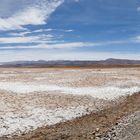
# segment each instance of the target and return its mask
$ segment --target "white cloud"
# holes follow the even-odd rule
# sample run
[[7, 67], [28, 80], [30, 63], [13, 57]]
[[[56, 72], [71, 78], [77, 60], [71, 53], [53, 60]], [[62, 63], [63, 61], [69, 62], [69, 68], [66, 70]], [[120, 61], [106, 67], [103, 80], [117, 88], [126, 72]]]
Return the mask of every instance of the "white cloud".
[[28, 36], [24, 37], [26, 36], [22, 36], [8, 37], [1, 37], [0, 39], [0, 43], [3, 44], [19, 43], [47, 43], [48, 42], [49, 43], [54, 41], [51, 41], [51, 39], [53, 36], [49, 34], [45, 35], [41, 35], [35, 36]]
[[12, 61], [23, 60], [100, 60], [110, 58], [134, 59], [138, 60], [140, 55], [140, 53], [135, 53], [129, 52], [131, 53], [112, 52], [79, 52], [57, 51], [53, 51], [53, 52], [46, 50], [41, 51], [37, 50], [38, 51], [33, 50], [31, 51], [0, 51], [0, 62]]
[[56, 49], [61, 49], [74, 48], [89, 47], [102, 46], [107, 45], [122, 44], [128, 43], [128, 41], [112, 41], [98, 42], [69, 42], [65, 43], [67, 42], [57, 43], [59, 42], [55, 43], [54, 44], [53, 40], [51, 44], [47, 44], [46, 42], [46, 44], [42, 44], [38, 45], [38, 48], [45, 48], [49, 49], [47, 48], [51, 49], [58, 48]]
[[140, 43], [140, 35], [133, 37], [130, 39], [131, 44], [132, 43]]
[[8, 33], [8, 35], [13, 37], [14, 36], [18, 37], [19, 36], [23, 37], [24, 36], [28, 34], [31, 34], [33, 32], [29, 31], [25, 31], [21, 32], [12, 32]]
[[26, 31], [12, 32], [8, 33], [9, 36], [18, 36], [16, 37], [20, 36], [23, 37], [29, 34], [29, 35], [33, 33], [38, 33], [49, 32], [53, 30], [54, 29], [49, 28], [47, 29], [40, 29], [32, 31], [28, 30]]
[[[99, 42], [66, 42], [62, 40], [53, 40], [52, 37], [54, 36], [52, 36], [48, 34], [48, 35], [33, 36], [25, 37], [16, 37], [4, 38], [0, 38], [0, 43], [8, 44], [10, 45], [5, 47], [1, 46], [0, 49], [1, 50], [15, 49], [19, 48], [17, 49], [30, 48], [28, 49], [33, 48], [31, 49], [36, 48], [42, 49], [40, 48], [47, 49], [70, 49], [74, 48], [91, 47], [98, 46], [111, 45], [116, 44], [129, 43], [125, 41], [115, 41]], [[37, 43], [37, 45], [33, 45], [29, 46], [31, 45], [26, 46], [22, 45], [10, 46], [11, 43]]]
[[36, 33], [45, 32], [49, 32], [54, 30], [50, 28], [46, 29], [40, 29], [32, 31], [32, 33]]
[[33, 45], [23, 46], [25, 45], [19, 46], [21, 45], [17, 46], [10, 46], [2, 47], [1, 45], [0, 50], [6, 49], [4, 50], [9, 49], [15, 49], [19, 48], [17, 49], [30, 48], [28, 49], [33, 48], [38, 48], [42, 49], [40, 48], [49, 49], [56, 49], [54, 48], [61, 49], [73, 48], [82, 47], [88, 47], [97, 45], [95, 44], [97, 43], [83, 42], [77, 42], [69, 43], [71, 42], [65, 43], [62, 41], [62, 42], [50, 40], [49, 39], [47, 40], [40, 40], [40, 38], [36, 37], [14, 37], [16, 38], [12, 37], [14, 38], [3, 38], [3, 40], [0, 39], [0, 43], [2, 40], [4, 44], [4, 42], [15, 43], [24, 43], [28, 42], [33, 43], [41, 43], [38, 45]]
[[140, 7], [138, 7], [137, 9], [138, 13], [140, 11]]
[[71, 29], [67, 30], [64, 31], [66, 32], [73, 32], [73, 30]]
[[24, 37], [24, 36], [33, 34], [34, 33], [39, 33], [50, 32], [55, 30], [56, 31], [70, 32], [73, 32], [73, 30], [71, 29], [64, 30], [60, 29], [55, 29], [50, 28], [46, 29], [39, 29], [31, 31], [32, 30], [28, 30], [16, 32], [9, 32], [8, 35], [12, 37], [14, 36], [15, 37], [16, 36], [17, 37], [21, 36], [19, 37]]
[[46, 32], [53, 31], [67, 32], [73, 32], [75, 30], [69, 29], [55, 29], [49, 28], [47, 29], [40, 29], [32, 31], [32, 33]]
[[140, 35], [135, 37], [134, 36], [133, 41], [135, 41], [136, 43], [140, 43]]
[[95, 44], [97, 43], [87, 42], [67, 42], [69, 43], [65, 43], [53, 44], [47, 44], [41, 45], [43, 44], [39, 45], [41, 49], [42, 48], [57, 48], [59, 49], [66, 48], [64, 49], [69, 48], [76, 48], [81, 47], [85, 47], [89, 46], [88, 47], [97, 45]]
[[75, 2], [79, 2], [81, 0], [74, 0]]
[[61, 5], [64, 1], [65, 0], [51, 0], [53, 1], [45, 0], [41, 0], [40, 5], [34, 5], [29, 7], [25, 7], [25, 9], [15, 14], [10, 17], [6, 18], [0, 18], [0, 30], [9, 30], [20, 29], [24, 29], [23, 25], [30, 25], [28, 24], [35, 25], [44, 24], [48, 21], [47, 20], [51, 14], [52, 13], [56, 10], [57, 7]]
[[[28, 48], [40, 48], [53, 49], [57, 48], [58, 49], [66, 49], [77, 48], [86, 47], [103, 46], [113, 45], [126, 44], [130, 43], [132, 44], [136, 43], [140, 43], [140, 36], [135, 36], [137, 37], [130, 38], [126, 40], [119, 40], [109, 41], [91, 42], [66, 42], [63, 40], [58, 40], [51, 34], [44, 34], [24, 36], [25, 34], [29, 34], [34, 32], [38, 32], [42, 30], [40, 29], [41, 30], [36, 30], [32, 32], [33, 31], [28, 31], [17, 33], [12, 33], [8, 34], [12, 36], [8, 37], [0, 37], [0, 42], [1, 46], [0, 49], [3, 50], [10, 49], [14, 49], [19, 48], [17, 49]], [[24, 46], [25, 42], [27, 44], [34, 43], [38, 45]], [[9, 46], [12, 44], [18, 44], [23, 44], [21, 45]], [[2, 44], [7, 44], [6, 47], [2, 46]]]
[[52, 29], [54, 30], [62, 32], [73, 32], [75, 30], [71, 29]]
[[[133, 41], [133, 42], [129, 40], [117, 41], [112, 41], [90, 42], [66, 42], [63, 40], [58, 40], [54, 39], [54, 36], [50, 34], [41, 34], [43, 35], [31, 36], [22, 36], [6, 37], [1, 37], [0, 39], [0, 43], [3, 44], [9, 44], [9, 45], [13, 43], [18, 44], [16, 43], [35, 43], [39, 44], [35, 46], [30, 46], [26, 47], [25, 45], [25, 48], [41, 48], [52, 49], [56, 48], [59, 49], [76, 48], [86, 47], [103, 46], [108, 45], [121, 44], [130, 43], [128, 42], [135, 43], [136, 41], [134, 42], [134, 38]], [[3, 47], [1, 45], [0, 49], [7, 49], [9, 48]], [[17, 48], [17, 45], [16, 44], [15, 49]], [[20, 48], [21, 47], [19, 45], [18, 48]], [[11, 47], [14, 49], [14, 46]], [[21, 46], [22, 49], [24, 47], [22, 46]], [[10, 45], [9, 47], [11, 48]]]
[[[63, 40], [59, 41], [55, 40], [52, 40], [53, 36], [49, 34], [47, 35], [34, 36], [22, 37], [10, 37], [0, 38], [0, 43], [3, 44], [20, 43], [39, 43], [39, 45], [27, 47], [30, 48], [30, 47], [33, 48], [39, 48], [53, 49], [55, 48], [60, 49], [75, 48], [83, 47], [87, 47], [102, 46], [103, 45], [118, 44], [123, 42], [116, 41], [112, 42], [114, 41], [102, 42], [64, 42]], [[6, 49], [6, 47], [2, 47], [1, 45], [0, 49]], [[16, 50], [17, 46], [15, 46], [15, 48]], [[19, 45], [18, 48], [20, 48], [20, 47]], [[14, 46], [11, 47], [14, 48]], [[23, 47], [23, 46], [21, 47], [22, 49]], [[26, 46], [25, 48], [27, 48]]]

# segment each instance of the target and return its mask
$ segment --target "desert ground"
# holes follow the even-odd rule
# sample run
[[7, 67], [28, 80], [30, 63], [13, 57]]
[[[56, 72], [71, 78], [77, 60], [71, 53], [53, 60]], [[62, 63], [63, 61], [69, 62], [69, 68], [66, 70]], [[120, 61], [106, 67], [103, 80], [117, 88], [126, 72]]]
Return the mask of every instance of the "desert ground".
[[0, 68], [0, 140], [88, 140], [92, 139], [103, 140], [140, 140], [140, 67], [129, 67], [118, 68], [112, 67], [114, 68]]

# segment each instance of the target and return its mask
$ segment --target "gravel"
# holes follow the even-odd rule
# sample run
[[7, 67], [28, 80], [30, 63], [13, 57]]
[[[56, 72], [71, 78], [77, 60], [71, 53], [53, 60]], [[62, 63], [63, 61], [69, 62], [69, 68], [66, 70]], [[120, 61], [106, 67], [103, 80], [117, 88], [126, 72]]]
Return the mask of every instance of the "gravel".
[[126, 117], [125, 117], [122, 119], [117, 123], [115, 123], [117, 124], [100, 139], [103, 140], [140, 140], [140, 111], [138, 111], [134, 113]]

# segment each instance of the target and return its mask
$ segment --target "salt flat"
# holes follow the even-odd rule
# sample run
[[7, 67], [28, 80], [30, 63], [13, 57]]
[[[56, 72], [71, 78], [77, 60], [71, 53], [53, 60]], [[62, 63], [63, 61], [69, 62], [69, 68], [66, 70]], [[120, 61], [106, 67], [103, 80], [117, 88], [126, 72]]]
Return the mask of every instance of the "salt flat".
[[139, 91], [140, 91], [140, 68], [119, 68], [101, 69], [97, 68], [91, 69], [83, 69], [49, 68], [1, 68], [0, 71], [0, 133], [0, 137], [5, 135], [10, 136], [23, 134], [42, 126], [50, 125], [69, 120], [82, 116], [91, 112], [95, 112], [105, 108], [112, 105], [112, 104], [125, 99], [125, 96], [130, 95]]

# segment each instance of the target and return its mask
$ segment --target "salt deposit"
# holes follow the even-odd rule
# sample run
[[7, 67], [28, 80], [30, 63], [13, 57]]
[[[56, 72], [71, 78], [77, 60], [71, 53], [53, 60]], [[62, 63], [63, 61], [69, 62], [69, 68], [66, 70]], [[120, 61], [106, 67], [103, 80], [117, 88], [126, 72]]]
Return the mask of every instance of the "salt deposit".
[[[77, 95], [89, 95], [95, 98], [110, 100], [116, 99], [122, 96], [130, 95], [136, 92], [140, 91], [140, 83], [139, 86], [137, 80], [136, 83], [137, 86], [135, 86], [135, 84], [131, 86], [129, 83], [130, 82], [125, 83], [124, 82], [124, 87], [122, 83], [120, 84], [116, 83], [116, 85], [120, 85], [115, 87], [115, 83], [111, 84], [114, 86], [109, 85], [111, 86], [95, 87], [86, 87], [78, 88], [66, 87], [62, 87], [55, 85], [37, 85], [37, 83], [31, 83], [13, 82], [0, 82], [0, 90], [4, 90], [17, 93], [19, 94], [23, 94], [35, 92], [55, 91], [58, 91], [58, 93], [72, 94]], [[128, 85], [126, 84], [128, 83]], [[121, 87], [119, 86], [121, 85]]]
[[[77, 117], [84, 115], [93, 111], [97, 111], [102, 104], [105, 103], [108, 105], [113, 100], [115, 100], [122, 96], [125, 96], [133, 94], [136, 92], [140, 91], [140, 80], [139, 69], [100, 69], [102, 70], [94, 69], [81, 69], [77, 70], [73, 69], [72, 70], [66, 69], [32, 69], [1, 69], [0, 72], [0, 132], [0, 136], [7, 135], [11, 136], [12, 135], [17, 134], [17, 135], [29, 132], [31, 130], [35, 130], [36, 128], [48, 125], [52, 125], [63, 121], [70, 120]], [[76, 98], [78, 98], [75, 102], [71, 104], [66, 103]], [[68, 97], [66, 101], [63, 96], [71, 96], [72, 98]], [[85, 94], [88, 98], [83, 101]], [[90, 101], [89, 105], [89, 98], [94, 100], [95, 102]], [[98, 97], [98, 103], [96, 102]], [[58, 96], [53, 96], [57, 94]], [[81, 97], [80, 100], [78, 97]], [[61, 105], [59, 104], [61, 101]]]
[[29, 132], [31, 130], [35, 130], [36, 128], [48, 125], [52, 125], [57, 123], [67, 121], [65, 120], [70, 120], [77, 117], [87, 114], [89, 113], [86, 111], [86, 107], [82, 106], [76, 107], [62, 108], [52, 109], [54, 110], [43, 108], [36, 108], [28, 106], [27, 108], [26, 106], [26, 111], [24, 112], [20, 112], [17, 114], [11, 113], [7, 113], [4, 115], [0, 117], [0, 136], [9, 135], [20, 135], [20, 134]]

